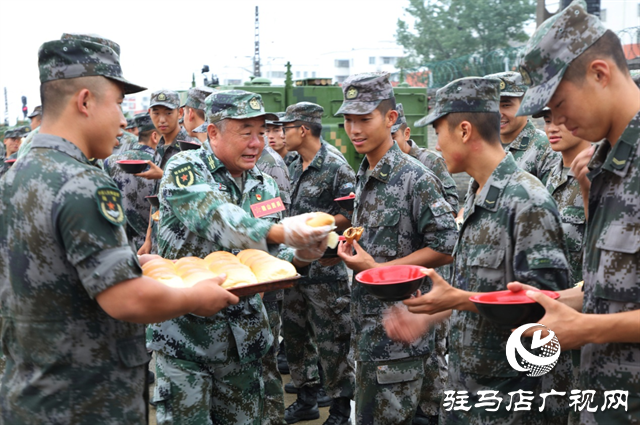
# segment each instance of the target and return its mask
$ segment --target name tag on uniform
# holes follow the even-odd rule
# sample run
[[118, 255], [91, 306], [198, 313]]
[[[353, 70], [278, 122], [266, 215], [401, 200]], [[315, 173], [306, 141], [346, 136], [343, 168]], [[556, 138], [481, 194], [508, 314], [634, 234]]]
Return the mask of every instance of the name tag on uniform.
[[285, 210], [285, 207], [280, 197], [276, 197], [268, 200], [251, 205], [251, 209], [254, 217], [259, 218], [273, 214]]

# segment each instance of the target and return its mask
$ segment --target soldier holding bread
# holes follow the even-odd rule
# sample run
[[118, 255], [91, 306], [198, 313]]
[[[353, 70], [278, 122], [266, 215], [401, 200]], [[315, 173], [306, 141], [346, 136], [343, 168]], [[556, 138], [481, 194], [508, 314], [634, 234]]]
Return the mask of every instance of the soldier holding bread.
[[[213, 251], [230, 251], [250, 248], [275, 253], [299, 266], [303, 266], [323, 255], [330, 226], [312, 227], [306, 223], [314, 215], [308, 214], [286, 218], [279, 224], [283, 211], [273, 208], [262, 215], [256, 205], [282, 203], [275, 180], [259, 171], [255, 164], [264, 146], [265, 119], [276, 119], [275, 115], [265, 113], [260, 95], [238, 90], [216, 91], [206, 98], [207, 132], [211, 150], [203, 149], [184, 151], [173, 156], [167, 163], [159, 189], [160, 215], [158, 233], [159, 251], [162, 257], [169, 259], [191, 256], [203, 258]], [[173, 423], [173, 417], [180, 417], [183, 422], [226, 424], [260, 424], [263, 411], [262, 359], [274, 343], [264, 306], [259, 295], [243, 297], [238, 305], [209, 317], [184, 316], [168, 321], [151, 325], [148, 334], [148, 347], [157, 353], [157, 381], [154, 399], [157, 405], [157, 424]], [[282, 249], [283, 243], [297, 250]]]

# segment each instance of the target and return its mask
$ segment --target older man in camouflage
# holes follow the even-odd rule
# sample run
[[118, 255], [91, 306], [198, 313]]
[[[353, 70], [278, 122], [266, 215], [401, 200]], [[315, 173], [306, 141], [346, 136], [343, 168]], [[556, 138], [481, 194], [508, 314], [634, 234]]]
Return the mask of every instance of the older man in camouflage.
[[[298, 389], [297, 401], [287, 408], [285, 418], [288, 424], [320, 417], [316, 402], [321, 383], [317, 364], [321, 362], [326, 394], [333, 399], [327, 424], [338, 425], [350, 423], [350, 402], [354, 393], [354, 367], [352, 359], [349, 355], [351, 335], [351, 321], [349, 309], [351, 296], [346, 266], [339, 258], [328, 258], [311, 263], [304, 279], [295, 287], [285, 290], [283, 325], [287, 359], [293, 383]], [[292, 214], [321, 211], [335, 216], [338, 232], [350, 227], [351, 213], [338, 205], [333, 199], [345, 196], [354, 191], [355, 174], [344, 158], [334, 153], [321, 138], [323, 107], [309, 102], [300, 102], [287, 108], [285, 116], [281, 120], [288, 149], [300, 155], [289, 167], [292, 181]]]
[[[532, 391], [535, 395], [541, 391], [540, 378], [530, 377], [511, 368], [505, 358], [505, 348], [511, 331], [497, 326], [479, 314], [468, 296], [478, 293], [504, 289], [508, 282], [518, 278], [538, 287], [551, 290], [566, 289], [570, 281], [559, 215], [553, 200], [540, 181], [518, 167], [512, 155], [503, 151], [499, 137], [499, 94], [500, 80], [473, 77], [456, 80], [437, 91], [435, 108], [424, 120], [425, 124], [433, 123], [438, 139], [437, 149], [441, 150], [451, 173], [467, 171], [475, 180], [465, 205], [464, 217], [455, 251], [454, 273], [451, 286], [431, 269], [428, 274], [433, 282], [432, 291], [418, 298], [404, 301], [410, 311], [427, 313], [442, 317], [450, 314], [449, 355], [447, 391], [464, 391], [469, 409], [451, 409], [453, 396], [440, 409], [442, 423], [479, 424], [492, 423], [542, 424], [542, 417], [537, 408], [530, 410], [506, 409], [511, 391]], [[495, 403], [489, 408], [472, 407], [483, 397], [480, 391], [492, 391]], [[415, 320], [433, 319], [425, 316]], [[410, 329], [408, 324], [401, 331]]]
[[[382, 264], [416, 264], [435, 267], [450, 263], [457, 232], [452, 209], [442, 196], [443, 188], [439, 180], [417, 160], [404, 154], [391, 137], [391, 128], [397, 119], [393, 92], [387, 73], [368, 73], [350, 76], [343, 84], [344, 101], [337, 114], [344, 114], [346, 131], [358, 152], [366, 155], [356, 176], [356, 198], [352, 225], [365, 227], [360, 243], [354, 241], [355, 256], [351, 252], [352, 246], [341, 243], [338, 254], [355, 273]], [[369, 294], [362, 284], [354, 281], [352, 285], [352, 314], [356, 367], [356, 418], [358, 424], [391, 423], [397, 424], [436, 423], [446, 375], [444, 352], [439, 352], [434, 343], [434, 332], [430, 332], [409, 346], [388, 339], [383, 326], [383, 312], [395, 303], [381, 301]], [[427, 292], [428, 287], [426, 283], [420, 290]]]
[[124, 172], [116, 162], [122, 160], [152, 160], [155, 153], [155, 147], [159, 141], [159, 136], [150, 118], [148, 111], [135, 116], [136, 127], [139, 131], [138, 142], [119, 154], [111, 156], [104, 161], [104, 169], [116, 183], [123, 194], [123, 204], [127, 221], [126, 227], [128, 238], [137, 252], [144, 243], [147, 231], [149, 219], [149, 204], [146, 198], [153, 194], [154, 181], [146, 179]]
[[[527, 45], [521, 70], [524, 80], [531, 85], [518, 112], [524, 115], [536, 113], [546, 106], [550, 106], [554, 124], [563, 124], [576, 136], [592, 141], [604, 140], [596, 150], [590, 149], [578, 154], [571, 167], [582, 189], [587, 219], [583, 271], [584, 287], [562, 292], [561, 299], [566, 305], [532, 292], [530, 296], [543, 305], [548, 314], [540, 321], [554, 331], [564, 349], [581, 347], [580, 390], [595, 390], [593, 401], [580, 412], [580, 424], [640, 423], [640, 336], [640, 198], [640, 91], [630, 76], [620, 40], [594, 16], [587, 13], [585, 1], [574, 1], [570, 6], [541, 25]], [[606, 391], [627, 390], [623, 405], [616, 405]], [[569, 307], [583, 311], [578, 313]]]
[[411, 129], [407, 123], [402, 104], [400, 102], [395, 106], [398, 113], [398, 118], [391, 129], [391, 133], [393, 138], [403, 152], [415, 158], [428, 168], [441, 182], [445, 191], [443, 195], [454, 211], [457, 214], [459, 198], [456, 184], [447, 169], [446, 163], [442, 157], [429, 149], [420, 147], [410, 138], [411, 134]]
[[111, 45], [115, 43], [92, 36], [50, 41], [42, 45], [38, 52], [43, 110], [42, 132], [34, 137], [32, 148], [0, 182], [0, 303], [3, 350], [7, 355], [7, 366], [0, 390], [0, 423], [13, 425], [54, 423], [75, 424], [140, 424], [148, 422], [145, 378], [149, 359], [144, 342], [144, 328], [141, 324], [186, 314], [211, 315], [239, 299], [220, 287], [221, 277], [202, 282], [191, 288], [176, 289], [142, 276], [140, 265], [126, 238], [120, 192], [111, 179], [89, 163], [88, 157], [107, 158], [126, 122], [119, 107], [125, 94], [145, 90], [124, 79], [117, 54]]
[[[169, 160], [160, 187], [159, 251], [163, 257], [173, 259], [188, 256], [203, 257], [214, 251], [252, 248], [270, 251], [301, 266], [321, 256], [330, 227], [312, 228], [305, 224], [310, 215], [290, 217], [277, 224], [282, 214], [274, 213], [264, 217], [253, 217], [250, 205], [279, 197], [276, 183], [254, 166], [263, 145], [264, 119], [276, 117], [265, 113], [260, 95], [237, 90], [216, 92], [207, 98], [208, 135], [213, 153], [203, 149], [184, 151]], [[261, 376], [262, 360], [273, 342], [265, 309], [259, 295], [242, 297], [240, 304], [211, 317], [184, 316], [170, 321], [151, 325], [148, 334], [148, 347], [157, 353], [157, 382], [154, 397], [159, 425], [175, 421], [223, 424], [260, 424], [264, 399], [263, 381]], [[295, 253], [281, 247], [282, 242], [297, 249]]]

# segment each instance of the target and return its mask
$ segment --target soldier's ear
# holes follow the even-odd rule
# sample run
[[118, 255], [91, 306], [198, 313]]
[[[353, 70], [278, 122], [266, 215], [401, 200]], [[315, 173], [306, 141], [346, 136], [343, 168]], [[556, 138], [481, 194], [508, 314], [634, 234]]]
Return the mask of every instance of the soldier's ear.
[[462, 142], [466, 143], [470, 140], [473, 127], [469, 121], [465, 121], [463, 120], [458, 126], [458, 132]]
[[387, 112], [387, 126], [390, 128], [394, 125], [397, 120], [398, 116], [398, 112], [395, 110], [392, 109]]

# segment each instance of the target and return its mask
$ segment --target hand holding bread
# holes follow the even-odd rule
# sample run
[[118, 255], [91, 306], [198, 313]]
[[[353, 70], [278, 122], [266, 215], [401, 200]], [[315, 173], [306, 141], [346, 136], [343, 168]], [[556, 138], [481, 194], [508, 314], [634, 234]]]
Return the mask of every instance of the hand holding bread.
[[317, 212], [318, 213], [308, 213], [286, 218], [281, 223], [284, 229], [284, 241], [286, 245], [298, 249], [306, 249], [314, 246], [326, 239], [328, 235], [333, 229], [335, 225], [335, 221], [333, 216], [329, 214]]

